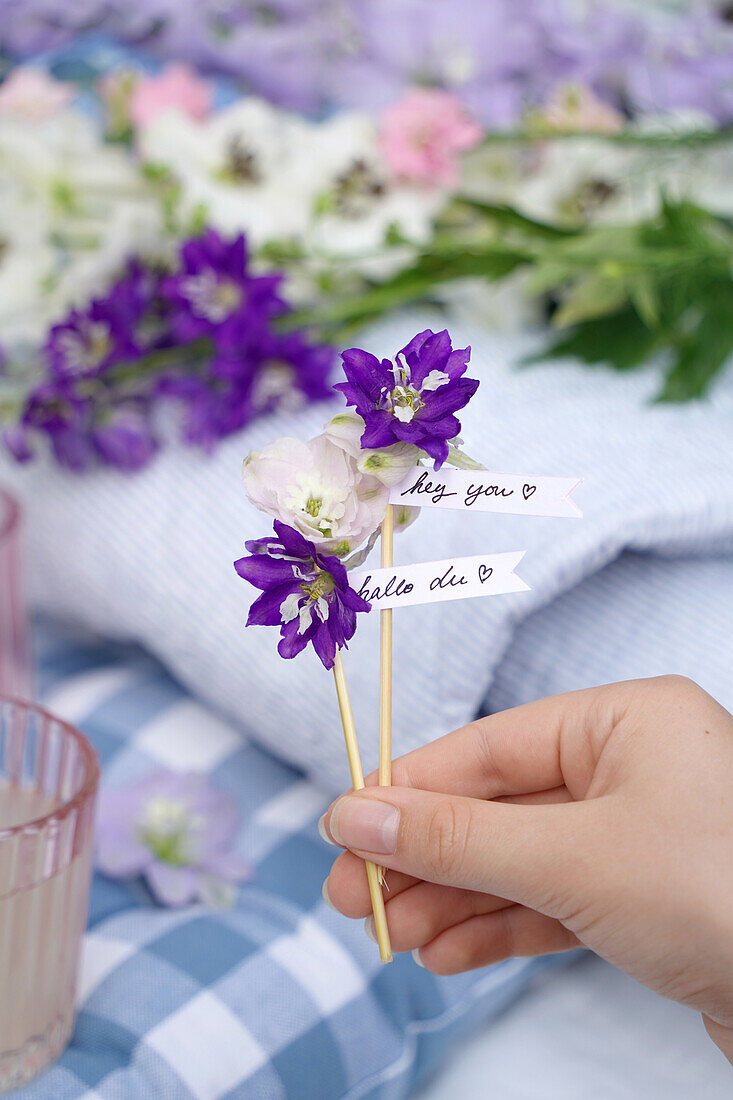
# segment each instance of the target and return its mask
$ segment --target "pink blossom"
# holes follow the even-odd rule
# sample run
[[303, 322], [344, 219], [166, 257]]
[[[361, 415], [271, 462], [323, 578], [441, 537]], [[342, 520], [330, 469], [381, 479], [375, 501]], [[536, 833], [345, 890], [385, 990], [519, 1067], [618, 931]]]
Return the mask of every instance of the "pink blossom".
[[51, 117], [64, 107], [74, 98], [76, 93], [74, 87], [68, 83], [58, 81], [42, 70], [28, 66], [15, 68], [0, 86], [0, 113], [28, 122], [41, 122]]
[[131, 120], [136, 127], [147, 125], [162, 112], [174, 108], [195, 121], [201, 121], [209, 114], [212, 104], [212, 92], [209, 84], [199, 78], [189, 66], [177, 63], [168, 65], [156, 76], [141, 76], [130, 94], [129, 111]]
[[455, 186], [459, 177], [459, 154], [475, 146], [483, 136], [483, 130], [472, 118], [457, 95], [437, 89], [412, 89], [403, 98], [386, 109], [382, 115], [380, 129], [380, 148], [386, 163], [394, 174], [405, 181], [431, 186]]
[[531, 121], [536, 122], [541, 128], [560, 133], [600, 133], [609, 134], [616, 133], [622, 129], [624, 122], [624, 117], [616, 108], [601, 99], [587, 86], [580, 84], [567, 84], [556, 87], [544, 105]]
[[306, 443], [287, 437], [279, 438], [259, 452], [250, 452], [243, 464], [242, 474], [247, 495], [255, 506], [296, 530], [324, 553], [344, 557], [358, 548], [382, 522], [388, 501], [388, 489], [377, 478], [359, 470], [355, 459], [324, 434]]

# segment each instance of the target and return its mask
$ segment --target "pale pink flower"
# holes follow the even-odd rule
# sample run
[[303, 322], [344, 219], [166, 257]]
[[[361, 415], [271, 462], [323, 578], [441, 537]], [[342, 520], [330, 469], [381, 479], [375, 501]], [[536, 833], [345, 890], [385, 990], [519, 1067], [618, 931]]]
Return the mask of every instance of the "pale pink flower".
[[0, 87], [0, 113], [27, 122], [41, 122], [51, 117], [71, 102], [76, 94], [75, 88], [69, 83], [58, 81], [43, 70], [28, 66], [12, 70]]
[[193, 120], [199, 122], [204, 120], [210, 112], [212, 104], [212, 90], [207, 82], [199, 78], [189, 66], [181, 63], [167, 65], [158, 75], [140, 77], [130, 95], [129, 112], [132, 123], [137, 127], [147, 125], [165, 110], [174, 109]]
[[439, 89], [416, 89], [409, 91], [403, 98], [386, 109], [381, 116], [379, 141], [382, 155], [386, 163], [395, 176], [406, 181], [429, 186], [455, 186], [459, 178], [459, 155], [475, 146], [483, 137], [483, 130], [471, 117], [466, 108], [456, 95]]
[[343, 557], [357, 549], [382, 523], [388, 500], [388, 489], [378, 479], [359, 470], [354, 459], [324, 434], [306, 443], [287, 437], [278, 439], [259, 452], [251, 452], [245, 460], [242, 472], [246, 493], [255, 506], [296, 530], [323, 552]]
[[580, 84], [565, 84], [555, 88], [545, 105], [535, 115], [533, 119], [541, 128], [560, 133], [594, 133], [613, 134], [621, 130], [624, 124], [624, 116], [614, 107], [597, 96], [590, 87]]

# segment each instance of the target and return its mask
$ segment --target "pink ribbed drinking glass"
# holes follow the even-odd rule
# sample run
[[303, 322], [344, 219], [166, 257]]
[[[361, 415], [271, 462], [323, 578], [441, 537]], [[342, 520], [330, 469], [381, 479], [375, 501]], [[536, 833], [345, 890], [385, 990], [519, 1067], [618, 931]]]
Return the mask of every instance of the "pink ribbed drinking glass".
[[86, 925], [91, 869], [93, 818], [99, 771], [96, 753], [79, 732], [35, 705], [0, 697], [0, 1093], [27, 1082], [61, 1053], [67, 1042], [74, 1024], [76, 975], [82, 934]]
[[31, 693], [31, 668], [28, 624], [22, 586], [21, 569], [21, 517], [19, 505], [7, 492], [0, 488], [0, 693], [27, 698]]

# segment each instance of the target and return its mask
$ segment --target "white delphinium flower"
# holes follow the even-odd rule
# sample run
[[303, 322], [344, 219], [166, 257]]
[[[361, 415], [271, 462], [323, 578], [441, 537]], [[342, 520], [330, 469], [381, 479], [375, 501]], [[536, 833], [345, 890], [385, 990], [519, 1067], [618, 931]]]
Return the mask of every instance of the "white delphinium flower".
[[92, 120], [70, 109], [33, 125], [10, 118], [0, 118], [0, 202], [4, 211], [0, 232], [4, 237], [20, 231], [15, 222], [25, 222], [24, 231], [33, 236], [37, 267], [43, 269], [42, 285], [33, 301], [39, 326], [62, 313], [71, 305], [81, 304], [91, 293], [97, 292], [133, 251], [145, 251], [158, 240], [162, 225], [161, 207], [136, 168], [122, 150], [105, 145]]
[[658, 195], [663, 191], [670, 199], [691, 201], [716, 214], [729, 217], [733, 215], [733, 189], [730, 184], [733, 167], [733, 141], [726, 139], [686, 144], [681, 140], [692, 133], [713, 133], [717, 128], [713, 118], [701, 111], [690, 109], [682, 109], [641, 117], [634, 125], [634, 130], [641, 135], [662, 136], [680, 140], [669, 144], [655, 144], [643, 149], [640, 158], [640, 170], [655, 186]]
[[[361, 438], [365, 430], [365, 421], [358, 413], [348, 410], [334, 416], [325, 426], [324, 434], [353, 458], [359, 470], [377, 478], [389, 489], [405, 480], [410, 470], [424, 461], [433, 462], [426, 453], [414, 444], [396, 443], [380, 448], [362, 448]], [[459, 468], [479, 470], [485, 468], [461, 451], [462, 439], [457, 436], [449, 442], [448, 464]], [[441, 375], [439, 371], [432, 371], [432, 375]]]
[[51, 236], [47, 219], [47, 211], [41, 203], [21, 203], [13, 196], [6, 194], [0, 180], [0, 206], [2, 210], [0, 221], [0, 330], [3, 345], [7, 347], [23, 343], [36, 343], [42, 339], [53, 311], [47, 297], [47, 287], [57, 271], [58, 257], [50, 242]]
[[[355, 271], [381, 278], [410, 260], [413, 246], [425, 245], [431, 238], [433, 220], [445, 202], [445, 192], [405, 185], [390, 178], [379, 153], [375, 122], [367, 115], [350, 110], [311, 128], [308, 182], [307, 189], [315, 195], [314, 215], [307, 243], [314, 253], [348, 262]], [[384, 247], [391, 233], [409, 243], [406, 247]]]
[[255, 506], [292, 527], [325, 552], [344, 557], [357, 549], [380, 525], [386, 509], [388, 492], [384, 484], [376, 478], [361, 472], [353, 458], [323, 434], [306, 443], [287, 437], [276, 440], [260, 452], [251, 452], [243, 462], [242, 475], [248, 497]]
[[299, 176], [296, 166], [297, 151], [303, 149], [302, 136], [310, 130], [305, 122], [254, 97], [240, 100], [199, 124], [175, 109], [162, 112], [137, 132], [138, 150], [143, 159], [169, 172], [181, 188], [182, 213], [190, 215], [203, 208], [208, 224], [222, 232], [234, 234], [245, 231], [254, 246], [299, 236], [306, 230], [311, 204], [310, 195]]
[[537, 149], [538, 155], [532, 170], [518, 183], [513, 202], [520, 211], [538, 220], [568, 224], [626, 223], [649, 216], [656, 209], [651, 200], [649, 183], [638, 171], [638, 154], [635, 150], [608, 143], [601, 138], [570, 138], [548, 139]]

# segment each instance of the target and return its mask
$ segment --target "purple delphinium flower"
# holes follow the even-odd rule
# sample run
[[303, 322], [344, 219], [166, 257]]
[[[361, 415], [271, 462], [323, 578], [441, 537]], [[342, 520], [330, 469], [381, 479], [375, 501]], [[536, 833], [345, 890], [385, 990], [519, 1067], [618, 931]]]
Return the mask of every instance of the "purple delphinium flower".
[[301, 331], [277, 333], [268, 325], [247, 326], [246, 319], [240, 324], [232, 321], [226, 333], [217, 335], [215, 351], [204, 374], [185, 375], [175, 371], [167, 371], [158, 382], [158, 393], [176, 401], [182, 406], [182, 436], [186, 442], [211, 450], [220, 439], [241, 429], [258, 416], [280, 409], [294, 409], [305, 403], [328, 399], [332, 394], [330, 378], [335, 352], [331, 346], [310, 343]]
[[248, 331], [244, 325], [233, 341], [219, 341], [219, 353], [211, 365], [212, 376], [246, 383], [246, 394], [249, 407], [249, 418], [280, 409], [295, 409], [303, 403], [329, 399], [332, 395], [330, 377], [336, 350], [330, 346], [310, 343], [302, 331], [280, 333], [267, 326]]
[[135, 361], [154, 345], [151, 316], [160, 312], [157, 275], [137, 261], [131, 261], [120, 279], [114, 282], [105, 296], [94, 299], [85, 310], [72, 310], [65, 319], [51, 328], [44, 349], [44, 354], [51, 373], [59, 377], [93, 377], [120, 363]]
[[45, 379], [27, 395], [20, 422], [3, 434], [5, 445], [18, 462], [33, 458], [34, 436], [47, 435], [58, 461], [72, 470], [83, 470], [91, 458], [129, 473], [145, 466], [158, 448], [152, 422], [157, 404], [171, 398], [181, 407], [183, 440], [210, 450], [221, 438], [238, 431], [260, 414], [330, 397], [329, 376], [335, 350], [310, 342], [302, 331], [277, 332], [272, 321], [289, 308], [276, 292], [282, 277], [279, 273], [257, 276], [249, 274], [245, 237], [227, 241], [211, 230], [182, 246], [178, 273], [166, 275], [133, 259], [105, 296], [94, 299], [85, 310], [75, 310], [51, 330], [45, 348]]
[[161, 381], [158, 392], [165, 397], [174, 399], [180, 407], [182, 424], [181, 435], [185, 442], [211, 452], [219, 440], [243, 428], [253, 418], [250, 399], [251, 377], [244, 376], [236, 378], [216, 377], [209, 371], [204, 375], [169, 375]]
[[672, 19], [657, 33], [647, 32], [643, 52], [627, 70], [627, 94], [631, 107], [636, 111], [662, 112], [689, 109], [703, 112], [722, 125], [730, 124], [733, 119], [733, 27], [721, 11], [700, 7]]
[[92, 453], [88, 433], [90, 402], [77, 393], [71, 380], [65, 379], [52, 379], [41, 383], [28, 395], [20, 422], [4, 434], [4, 442], [17, 461], [26, 461], [33, 457], [32, 439], [38, 433], [45, 435], [49, 440], [58, 463], [77, 472], [86, 468]]
[[356, 629], [356, 612], [369, 612], [371, 606], [349, 586], [346, 568], [338, 558], [320, 553], [312, 542], [281, 521], [274, 520], [275, 536], [245, 543], [251, 555], [234, 562], [238, 574], [263, 592], [251, 606], [246, 625], [279, 626], [281, 635], [277, 650], [284, 659], [294, 658], [310, 642], [327, 670], [333, 668], [336, 651], [347, 646]]
[[311, 402], [329, 399], [332, 395], [330, 376], [335, 357], [335, 350], [332, 346], [310, 343], [301, 331], [278, 333], [268, 330], [257, 344], [257, 363], [253, 399], [257, 411], [272, 411], [295, 400]]
[[394, 361], [377, 359], [373, 354], [356, 348], [343, 351], [342, 358], [347, 381], [336, 386], [366, 422], [360, 445], [365, 448], [379, 448], [398, 443], [414, 444], [433, 458], [436, 471], [446, 461], [449, 452], [448, 443], [460, 433], [461, 425], [455, 414], [466, 405], [478, 387], [480, 381], [464, 377], [470, 355], [470, 348], [453, 350], [448, 330], [435, 333], [428, 329], [416, 335], [396, 356]]
[[97, 416], [91, 431], [91, 440], [97, 454], [105, 464], [126, 472], [134, 472], [144, 467], [157, 451], [157, 444], [152, 428], [150, 402], [142, 399], [124, 401]]
[[103, 302], [94, 300], [85, 311], [73, 310], [66, 319], [51, 328], [44, 350], [51, 369], [57, 376], [90, 376], [135, 355], [136, 351], [129, 337], [129, 332], [115, 323], [115, 319]]
[[239, 827], [240, 817], [235, 800], [228, 794], [213, 787], [204, 775], [160, 771], [124, 787], [103, 791], [99, 808], [96, 837], [96, 864], [104, 874], [114, 878], [131, 879], [143, 876], [155, 898], [163, 905], [180, 906], [199, 900], [219, 905], [234, 900], [231, 884], [249, 878], [250, 869], [232, 847]]
[[227, 339], [243, 325], [261, 325], [288, 308], [277, 292], [282, 279], [280, 274], [255, 276], [249, 271], [246, 238], [241, 234], [231, 241], [225, 241], [214, 229], [207, 229], [201, 236], [185, 243], [181, 249], [181, 266], [178, 272], [163, 280], [162, 293], [171, 305], [171, 331], [178, 341], [187, 341], [203, 337]]

